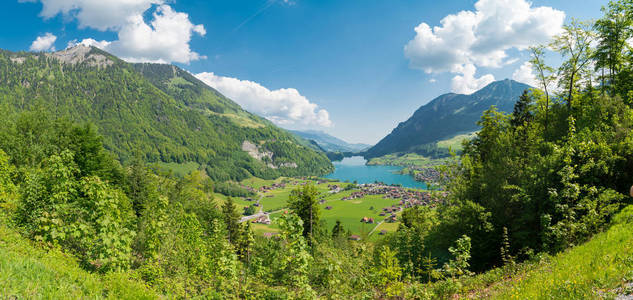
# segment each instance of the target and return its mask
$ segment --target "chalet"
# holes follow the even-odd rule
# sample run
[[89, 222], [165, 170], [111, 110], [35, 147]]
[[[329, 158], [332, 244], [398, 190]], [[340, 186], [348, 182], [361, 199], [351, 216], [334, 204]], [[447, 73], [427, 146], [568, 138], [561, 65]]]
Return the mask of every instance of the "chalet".
[[389, 223], [393, 223], [397, 221], [397, 216], [394, 214], [390, 215], [389, 217], [387, 217], [386, 221]]
[[263, 215], [258, 217], [253, 220], [252, 223], [257, 223], [261, 224], [270, 225], [271, 223], [271, 221], [267, 213]]
[[349, 240], [352, 240], [357, 241], [361, 240], [361, 237], [357, 235], [350, 235], [349, 238]]

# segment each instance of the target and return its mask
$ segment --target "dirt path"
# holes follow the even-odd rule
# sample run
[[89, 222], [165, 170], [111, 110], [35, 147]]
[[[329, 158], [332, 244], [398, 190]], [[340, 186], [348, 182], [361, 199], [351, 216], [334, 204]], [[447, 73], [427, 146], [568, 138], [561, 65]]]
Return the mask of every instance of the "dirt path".
[[383, 222], [384, 224], [384, 220], [382, 221], [381, 221], [372, 229], [373, 230], [369, 232], [368, 235], [369, 237]]

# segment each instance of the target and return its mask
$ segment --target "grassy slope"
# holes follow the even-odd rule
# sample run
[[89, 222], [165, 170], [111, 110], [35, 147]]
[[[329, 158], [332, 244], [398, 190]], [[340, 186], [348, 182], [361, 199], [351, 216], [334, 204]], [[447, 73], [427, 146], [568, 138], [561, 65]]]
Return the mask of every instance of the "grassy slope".
[[463, 150], [463, 146], [462, 144], [464, 140], [471, 140], [476, 136], [476, 132], [472, 132], [470, 133], [469, 133], [457, 135], [451, 138], [439, 141], [436, 143], [439, 148], [444, 148], [449, 149], [449, 148], [453, 151], [461, 151]]
[[[623, 284], [633, 282], [633, 206], [629, 206], [614, 218], [613, 225], [607, 231], [597, 234], [589, 241], [552, 257], [547, 257], [537, 263], [521, 265], [516, 272], [510, 276], [506, 276], [501, 268], [466, 280], [463, 294], [473, 297], [504, 299], [571, 299], [612, 298], [616, 289], [623, 288]], [[633, 292], [625, 290], [619, 293], [629, 294]]]
[[[55, 250], [47, 251], [37, 247], [14, 231], [4, 225], [0, 225], [0, 292], [1, 297], [20, 299], [155, 299], [160, 297], [140, 283], [128, 278], [129, 274], [121, 273], [114, 273], [101, 276], [89, 273], [78, 266], [77, 262], [67, 255]], [[1, 224], [6, 220], [0, 220]]]

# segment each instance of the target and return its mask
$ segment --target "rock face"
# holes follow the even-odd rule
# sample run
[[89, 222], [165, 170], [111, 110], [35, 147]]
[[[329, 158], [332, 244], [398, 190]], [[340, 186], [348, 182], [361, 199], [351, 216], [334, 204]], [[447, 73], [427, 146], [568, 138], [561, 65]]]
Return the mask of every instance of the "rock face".
[[269, 161], [272, 161], [273, 155], [273, 153], [268, 151], [260, 151], [259, 147], [255, 144], [249, 141], [245, 140], [242, 145], [242, 150], [248, 152], [250, 156], [260, 161], [267, 157]]
[[273, 169], [282, 168], [296, 168], [299, 166], [294, 162], [286, 162], [276, 165], [273, 162], [274, 153], [269, 151], [262, 151], [255, 143], [245, 140], [242, 144], [242, 150], [248, 153], [252, 157], [260, 161], [266, 162], [268, 167]]
[[55, 58], [66, 64], [70, 64], [73, 65], [79, 63], [86, 62], [89, 66], [96, 67], [107, 67], [113, 65], [115, 61], [113, 61], [103, 54], [93, 53], [93, 48], [82, 45], [78, 45], [64, 50], [45, 54], [49, 57]]

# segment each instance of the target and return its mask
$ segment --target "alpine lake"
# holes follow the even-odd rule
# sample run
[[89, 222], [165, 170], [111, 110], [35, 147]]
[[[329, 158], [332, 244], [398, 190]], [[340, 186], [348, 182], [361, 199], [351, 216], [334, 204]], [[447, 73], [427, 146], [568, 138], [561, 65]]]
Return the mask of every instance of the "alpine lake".
[[344, 160], [333, 162], [335, 168], [334, 172], [323, 177], [337, 180], [343, 181], [356, 182], [359, 184], [365, 184], [377, 182], [381, 182], [385, 184], [390, 184], [401, 185], [406, 188], [423, 189], [427, 189], [427, 185], [423, 182], [415, 181], [413, 177], [408, 175], [399, 174], [403, 167], [396, 166], [366, 165], [367, 161], [362, 156], [354, 156], [342, 159]]

